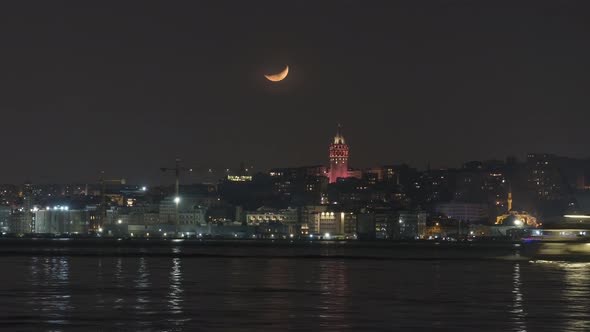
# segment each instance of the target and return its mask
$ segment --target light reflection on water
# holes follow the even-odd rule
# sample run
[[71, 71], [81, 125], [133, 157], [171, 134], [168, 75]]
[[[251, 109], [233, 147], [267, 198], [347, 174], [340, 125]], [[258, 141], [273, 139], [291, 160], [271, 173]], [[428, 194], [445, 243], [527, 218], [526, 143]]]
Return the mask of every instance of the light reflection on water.
[[67, 324], [66, 318], [70, 309], [71, 311], [69, 288], [69, 262], [67, 257], [57, 257], [44, 257], [40, 258], [36, 257], [31, 257], [30, 274], [30, 281], [31, 285], [29, 295], [31, 310], [43, 317], [42, 322], [50, 324]]
[[514, 331], [525, 332], [527, 331], [526, 326], [526, 313], [524, 307], [524, 300], [522, 290], [521, 272], [520, 267], [520, 263], [515, 263], [514, 265], [512, 286], [513, 302], [511, 313], [512, 319], [514, 321], [515, 325]]
[[168, 330], [172, 331], [223, 329], [229, 327], [250, 331], [287, 329], [335, 331], [408, 329], [413, 330], [449, 329], [455, 327], [460, 330], [470, 329], [494, 331], [536, 331], [541, 330], [590, 331], [590, 264], [564, 263], [536, 264], [528, 262], [495, 262], [472, 260], [456, 262], [411, 260], [403, 261], [321, 259], [213, 258], [149, 257], [86, 257], [46, 256], [40, 257], [0, 256], [0, 262], [7, 273], [0, 274], [0, 328], [20, 330], [32, 323], [41, 330]]
[[136, 290], [136, 303], [135, 308], [138, 312], [148, 314], [148, 306], [152, 297], [150, 295], [150, 288], [151, 284], [149, 280], [150, 274], [147, 265], [147, 259], [144, 257], [140, 257], [139, 260], [138, 268], [134, 282], [134, 287]]
[[[97, 265], [97, 272], [96, 276], [98, 285], [102, 285], [105, 283], [104, 278], [104, 274], [103, 263], [102, 258], [98, 258]], [[97, 307], [101, 309], [104, 309], [104, 302], [105, 304], [104, 296], [104, 292], [100, 291], [96, 292], [95, 293], [96, 297]]]
[[182, 279], [181, 266], [180, 258], [172, 258], [172, 267], [170, 273], [169, 281], [169, 285], [170, 289], [168, 299], [168, 306], [171, 311], [171, 313], [175, 314], [182, 313], [182, 301], [183, 303], [182, 295], [183, 291], [181, 281], [182, 283]]
[[124, 297], [123, 284], [123, 260], [120, 256], [116, 260], [116, 264], [114, 270], [114, 281], [116, 289], [116, 293], [113, 307], [116, 311], [122, 309], [125, 301]]
[[586, 262], [575, 262], [557, 261], [537, 260], [531, 262], [536, 265], [551, 269], [550, 271], [559, 273], [562, 277], [562, 281], [560, 285], [560, 297], [551, 300], [557, 302], [562, 310], [559, 315], [563, 317], [563, 324], [559, 329], [563, 331], [590, 331], [590, 263]]
[[567, 309], [565, 312], [566, 320], [566, 326], [565, 330], [574, 331], [590, 331], [590, 269], [590, 263], [561, 263], [560, 266], [565, 270], [565, 287], [562, 295], [562, 299], [567, 305]]
[[350, 327], [347, 322], [346, 312], [348, 312], [348, 306], [350, 302], [348, 295], [347, 267], [345, 261], [331, 260], [324, 260], [320, 262], [320, 276], [319, 281], [321, 289], [321, 300], [319, 318], [320, 321], [319, 326], [325, 328], [347, 329]]

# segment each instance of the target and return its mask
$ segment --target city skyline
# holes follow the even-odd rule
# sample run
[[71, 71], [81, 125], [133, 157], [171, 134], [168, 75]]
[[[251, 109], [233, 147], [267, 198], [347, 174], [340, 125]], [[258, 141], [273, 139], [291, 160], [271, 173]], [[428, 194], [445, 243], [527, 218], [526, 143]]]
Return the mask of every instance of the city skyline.
[[[0, 184], [8, 184], [21, 185], [25, 183], [42, 184], [95, 184], [100, 182], [102, 174], [117, 180], [122, 179], [127, 183], [135, 185], [164, 186], [175, 184], [173, 174], [162, 172], [160, 167], [148, 170], [144, 169], [133, 170], [129, 173], [115, 172], [109, 174], [100, 169], [94, 173], [76, 178], [66, 178], [56, 181], [57, 176], [49, 174], [36, 177], [32, 176], [20, 178], [10, 175], [5, 178], [14, 180], [1, 182]], [[185, 170], [180, 173], [181, 184], [209, 183], [225, 179], [227, 175], [235, 175], [241, 172], [241, 167], [244, 165], [248, 174], [267, 173], [273, 169], [283, 169], [305, 167], [320, 165], [326, 166], [329, 171], [331, 163], [327, 148], [330, 144], [325, 144], [324, 149], [324, 159], [318, 162], [303, 163], [287, 165], [281, 163], [263, 168], [257, 167], [251, 163], [247, 163], [243, 160], [236, 160], [232, 165], [217, 165], [212, 167], [197, 164], [181, 158], [180, 165], [186, 165]], [[447, 170], [460, 169], [472, 162], [481, 162], [498, 161], [504, 163], [513, 158], [515, 162], [526, 163], [527, 155], [534, 154], [543, 154], [556, 156], [562, 158], [569, 158], [583, 160], [590, 160], [590, 156], [579, 157], [543, 151], [531, 151], [520, 156], [510, 155], [477, 159], [467, 159], [459, 161], [454, 165], [439, 165], [433, 164], [428, 160], [422, 165], [411, 164], [402, 160], [377, 164], [359, 163], [365, 167], [358, 166], [354, 157], [356, 150], [352, 154], [353, 163], [347, 167], [350, 173], [378, 168], [390, 165], [405, 165], [418, 171], [437, 170]], [[173, 167], [175, 159], [162, 161], [160, 165]], [[325, 176], [330, 178], [329, 172]], [[140, 176], [133, 174], [145, 174]]]
[[[181, 184], [209, 183], [225, 179], [227, 175], [235, 175], [245, 170], [248, 174], [267, 173], [273, 169], [305, 167], [316, 165], [324, 165], [328, 171], [338, 166], [335, 160], [344, 158], [344, 162], [337, 171], [338, 175], [331, 175], [331, 171], [324, 175], [333, 183], [339, 177], [355, 177], [356, 172], [392, 165], [406, 165], [419, 171], [434, 170], [445, 170], [460, 169], [471, 162], [478, 162], [495, 161], [506, 162], [509, 158], [517, 162], [526, 162], [527, 156], [531, 154], [544, 154], [567, 158], [590, 160], [590, 156], [577, 157], [544, 151], [530, 151], [521, 156], [511, 155], [497, 157], [486, 157], [479, 159], [467, 159], [459, 161], [456, 165], [432, 165], [429, 159], [422, 165], [411, 164], [402, 160], [377, 164], [355, 163], [357, 150], [350, 154], [348, 141], [344, 144], [344, 137], [349, 135], [343, 135], [343, 127], [340, 122], [335, 127], [336, 135], [331, 135], [332, 139], [324, 144], [323, 149], [317, 148], [325, 153], [323, 160], [316, 162], [294, 164], [288, 165], [279, 163], [262, 168], [256, 167], [252, 161], [237, 160], [231, 165], [198, 164], [186, 159], [177, 157], [172, 160], [161, 161], [160, 166], [151, 170], [139, 169], [127, 174], [119, 172], [110, 174], [104, 170], [99, 170], [80, 179], [67, 178], [62, 181], [51, 181], [57, 177], [53, 175], [38, 176], [38, 181], [33, 181], [34, 177], [26, 177], [21, 181], [11, 181], [0, 182], [0, 184], [21, 184], [25, 183], [50, 184], [99, 183], [102, 177], [123, 180], [127, 183], [137, 185], [171, 185], [174, 181], [174, 177], [171, 173], [163, 172], [161, 166], [173, 171], [174, 160], [179, 159], [179, 165], [183, 168], [180, 173]], [[343, 146], [343, 154], [333, 155], [333, 146]], [[138, 176], [133, 174], [152, 174], [150, 175]], [[317, 151], [310, 151], [310, 154], [316, 154]], [[348, 161], [352, 157], [352, 166]]]
[[[325, 163], [325, 143], [331, 138], [333, 125], [342, 122], [354, 154], [349, 163], [357, 168], [404, 162], [416, 167], [458, 167], [463, 160], [501, 159], [512, 154], [521, 158], [531, 151], [587, 158], [584, 135], [590, 104], [586, 94], [589, 83], [585, 73], [590, 64], [589, 30], [585, 22], [586, 2], [537, 1], [531, 6], [492, 2], [431, 3], [427, 6], [409, 1], [364, 6], [356, 2], [335, 2], [284, 4], [266, 1], [255, 7], [245, 4], [198, 4], [182, 1], [169, 6], [156, 2], [128, 3], [100, 2], [51, 4], [35, 0], [33, 4], [1, 4], [3, 49], [0, 82], [3, 92], [0, 108], [6, 124], [1, 136], [7, 161], [1, 166], [0, 182], [49, 182], [92, 181], [100, 170], [140, 182], [159, 177], [158, 170], [179, 157], [194, 166], [231, 168], [243, 161], [254, 164], [258, 169]], [[288, 64], [289, 74], [282, 82], [269, 82], [263, 75], [280, 71]], [[555, 13], [547, 21], [546, 12]]]

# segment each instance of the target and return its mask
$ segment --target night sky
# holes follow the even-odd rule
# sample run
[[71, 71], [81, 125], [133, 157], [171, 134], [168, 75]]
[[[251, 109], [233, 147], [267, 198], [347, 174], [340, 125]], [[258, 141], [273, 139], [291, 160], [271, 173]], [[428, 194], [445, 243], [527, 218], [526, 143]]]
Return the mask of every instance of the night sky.
[[[242, 160], [260, 170], [275, 167], [327, 164], [328, 146], [340, 121], [351, 150], [350, 166], [363, 167], [406, 162], [415, 167], [456, 167], [466, 160], [504, 158], [508, 155], [523, 157], [528, 152], [547, 152], [586, 158], [590, 115], [590, 6], [583, 1], [276, 1], [10, 1], [0, 3], [0, 98], [2, 153], [0, 183], [96, 181], [101, 168], [112, 177], [125, 177], [136, 183], [172, 182], [171, 176], [160, 174], [159, 167], [172, 166], [177, 155], [196, 168], [237, 168]], [[291, 74], [282, 82], [270, 83], [262, 75], [279, 71], [287, 64]]]

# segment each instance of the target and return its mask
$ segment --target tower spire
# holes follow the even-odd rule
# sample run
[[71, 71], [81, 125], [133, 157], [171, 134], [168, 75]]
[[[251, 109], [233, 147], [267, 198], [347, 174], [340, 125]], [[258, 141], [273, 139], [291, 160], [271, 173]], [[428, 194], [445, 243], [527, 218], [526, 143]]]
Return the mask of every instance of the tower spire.
[[344, 136], [342, 134], [342, 127], [341, 123], [338, 123], [337, 132], [334, 138], [334, 144], [345, 144]]

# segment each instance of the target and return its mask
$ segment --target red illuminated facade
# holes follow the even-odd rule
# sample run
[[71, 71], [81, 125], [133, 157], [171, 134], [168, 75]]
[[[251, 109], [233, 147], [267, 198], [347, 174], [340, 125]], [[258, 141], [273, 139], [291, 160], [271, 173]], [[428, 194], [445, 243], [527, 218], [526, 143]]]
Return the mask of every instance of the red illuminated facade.
[[338, 130], [333, 142], [330, 146], [329, 151], [330, 162], [329, 177], [329, 182], [332, 183], [336, 182], [338, 178], [348, 178], [348, 163], [349, 149], [345, 142], [344, 138], [341, 132], [341, 127], [339, 124]]

